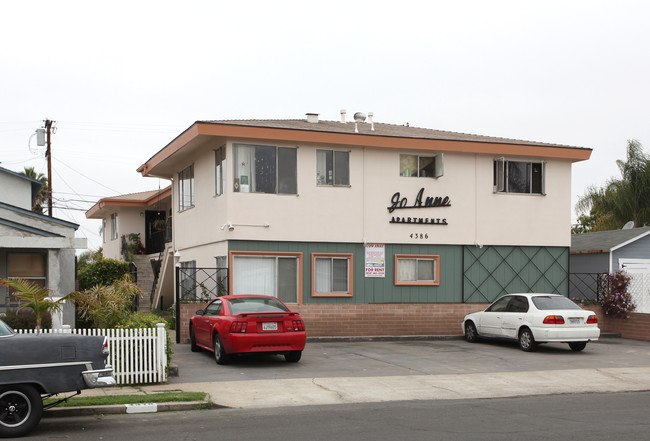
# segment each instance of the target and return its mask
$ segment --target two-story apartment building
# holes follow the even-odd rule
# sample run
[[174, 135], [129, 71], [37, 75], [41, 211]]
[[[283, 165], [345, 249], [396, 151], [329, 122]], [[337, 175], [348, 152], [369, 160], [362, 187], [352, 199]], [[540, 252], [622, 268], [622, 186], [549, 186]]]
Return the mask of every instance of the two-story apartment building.
[[172, 179], [173, 236], [172, 251], [180, 268], [228, 268], [228, 291], [233, 294], [254, 293], [275, 295], [303, 314], [312, 335], [370, 335], [459, 334], [461, 315], [505, 293], [527, 291], [568, 293], [568, 262], [570, 242], [570, 213], [571, 163], [588, 159], [592, 149], [465, 134], [380, 123], [369, 120], [346, 121], [344, 111], [340, 121], [321, 121], [315, 113], [302, 120], [197, 121], [137, 169], [142, 175]]

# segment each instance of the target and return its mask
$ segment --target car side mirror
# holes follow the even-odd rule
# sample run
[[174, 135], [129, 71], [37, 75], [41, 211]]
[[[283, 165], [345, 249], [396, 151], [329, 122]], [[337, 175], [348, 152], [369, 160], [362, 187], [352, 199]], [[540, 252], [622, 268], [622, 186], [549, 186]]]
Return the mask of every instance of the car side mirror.
[[201, 316], [203, 316], [204, 315], [204, 311], [202, 310], [197, 310], [195, 314]]

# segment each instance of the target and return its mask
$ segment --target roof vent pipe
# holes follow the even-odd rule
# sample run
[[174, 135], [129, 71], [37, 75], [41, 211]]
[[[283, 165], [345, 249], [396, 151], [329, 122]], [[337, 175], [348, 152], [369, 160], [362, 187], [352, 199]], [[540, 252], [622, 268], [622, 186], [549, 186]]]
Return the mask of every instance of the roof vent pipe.
[[340, 110], [341, 118], [341, 123], [346, 123], [346, 109], [342, 109]]
[[373, 131], [375, 130], [374, 125], [373, 116], [373, 112], [369, 112], [368, 115], [368, 121], [371, 125], [371, 131]]
[[319, 122], [319, 114], [317, 113], [306, 113], [307, 118], [307, 122], [315, 124]]
[[356, 112], [354, 115], [355, 125], [355, 133], [357, 133], [359, 132], [358, 127], [358, 123], [362, 123], [365, 122], [366, 118], [366, 116], [364, 113], [360, 112]]

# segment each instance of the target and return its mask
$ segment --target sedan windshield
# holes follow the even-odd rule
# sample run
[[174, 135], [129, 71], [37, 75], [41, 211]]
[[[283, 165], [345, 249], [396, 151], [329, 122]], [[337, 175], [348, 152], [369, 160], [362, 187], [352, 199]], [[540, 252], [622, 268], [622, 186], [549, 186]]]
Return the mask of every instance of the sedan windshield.
[[534, 304], [538, 310], [555, 310], [578, 309], [582, 309], [572, 301], [565, 297], [559, 296], [533, 296], [532, 300]]
[[240, 298], [232, 299], [228, 300], [229, 307], [231, 314], [254, 313], [267, 313], [290, 312], [281, 302], [274, 298], [246, 297], [242, 297]]
[[0, 321], [0, 336], [8, 336], [13, 335], [13, 330], [1, 320]]

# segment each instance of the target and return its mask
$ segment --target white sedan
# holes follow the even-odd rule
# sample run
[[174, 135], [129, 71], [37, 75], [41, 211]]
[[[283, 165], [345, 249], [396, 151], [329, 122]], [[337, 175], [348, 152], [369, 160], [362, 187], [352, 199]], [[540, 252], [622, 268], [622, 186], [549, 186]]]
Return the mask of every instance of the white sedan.
[[468, 342], [475, 342], [480, 338], [495, 338], [517, 340], [521, 349], [525, 351], [533, 351], [538, 343], [556, 342], [567, 343], [573, 351], [582, 351], [589, 341], [597, 341], [601, 333], [597, 323], [597, 317], [593, 312], [584, 310], [566, 297], [555, 294], [511, 294], [501, 297], [483, 311], [471, 313], [465, 316], [462, 324], [465, 337]]

